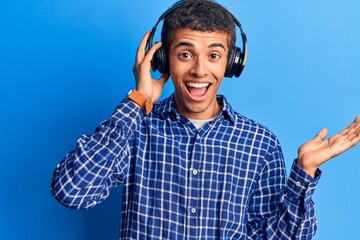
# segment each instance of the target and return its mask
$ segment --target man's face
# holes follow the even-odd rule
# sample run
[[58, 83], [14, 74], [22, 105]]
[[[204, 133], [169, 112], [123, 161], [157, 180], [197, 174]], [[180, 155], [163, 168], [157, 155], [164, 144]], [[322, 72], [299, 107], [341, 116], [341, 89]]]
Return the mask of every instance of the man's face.
[[176, 30], [169, 48], [169, 67], [170, 73], [175, 89], [175, 101], [179, 112], [185, 116], [192, 119], [209, 119], [216, 116], [219, 112], [220, 108], [216, 100], [216, 94], [225, 72], [227, 62], [228, 48], [228, 35], [223, 32], [204, 32], [187, 29]]

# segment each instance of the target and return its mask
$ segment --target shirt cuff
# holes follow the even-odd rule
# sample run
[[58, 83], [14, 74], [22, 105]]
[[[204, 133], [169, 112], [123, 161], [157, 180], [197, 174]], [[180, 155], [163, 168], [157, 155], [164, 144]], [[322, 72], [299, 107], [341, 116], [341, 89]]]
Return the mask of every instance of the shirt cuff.
[[142, 109], [135, 105], [136, 104], [129, 99], [125, 97], [119, 104], [116, 108], [115, 111], [109, 120], [117, 125], [117, 126], [121, 126], [122, 129], [128, 134], [136, 130], [140, 124], [144, 119], [145, 115]]
[[301, 169], [296, 163], [297, 159], [293, 163], [292, 167], [288, 181], [287, 188], [287, 192], [290, 197], [296, 199], [304, 199], [312, 195], [315, 190], [321, 176], [321, 170], [319, 169], [318, 168], [315, 174], [315, 177], [313, 178]]

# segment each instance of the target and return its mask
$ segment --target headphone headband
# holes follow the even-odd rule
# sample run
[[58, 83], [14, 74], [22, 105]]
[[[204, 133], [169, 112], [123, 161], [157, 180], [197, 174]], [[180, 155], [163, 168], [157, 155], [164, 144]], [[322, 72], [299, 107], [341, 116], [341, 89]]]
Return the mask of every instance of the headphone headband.
[[[230, 77], [234, 76], [239, 77], [245, 65], [247, 58], [247, 54], [248, 50], [246, 34], [245, 34], [240, 23], [233, 14], [224, 8], [224, 9], [232, 18], [235, 24], [239, 29], [241, 34], [242, 42], [242, 53], [240, 48], [235, 47], [235, 49], [229, 50], [229, 57], [227, 67], [225, 74], [225, 77]], [[154, 57], [152, 61], [152, 70], [154, 71], [159, 70], [160, 73], [168, 73], [168, 65], [165, 51], [162, 46], [161, 48], [157, 50]], [[145, 49], [149, 50], [153, 45], [153, 39], [159, 23], [163, 20], [171, 13], [180, 6], [192, 0], [180, 0], [174, 4], [160, 16], [158, 20], [152, 29]], [[209, 0], [203, 0], [206, 2], [217, 4], [213, 1]]]

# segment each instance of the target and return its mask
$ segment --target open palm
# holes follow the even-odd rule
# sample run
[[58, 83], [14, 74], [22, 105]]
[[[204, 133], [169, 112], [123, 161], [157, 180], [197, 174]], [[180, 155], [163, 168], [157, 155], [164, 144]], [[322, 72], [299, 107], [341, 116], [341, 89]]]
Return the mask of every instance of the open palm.
[[313, 176], [317, 168], [322, 164], [332, 158], [338, 155], [356, 145], [360, 140], [360, 113], [355, 120], [349, 126], [339, 133], [334, 135], [326, 140], [325, 138], [328, 132], [328, 129], [322, 129], [315, 137], [315, 138], [305, 143], [299, 148], [298, 153], [298, 165], [306, 172]]

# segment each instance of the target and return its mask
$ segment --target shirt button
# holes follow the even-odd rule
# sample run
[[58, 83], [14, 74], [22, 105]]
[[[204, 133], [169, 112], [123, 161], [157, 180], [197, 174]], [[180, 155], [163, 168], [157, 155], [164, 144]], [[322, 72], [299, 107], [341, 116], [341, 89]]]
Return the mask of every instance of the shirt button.
[[107, 142], [106, 141], [105, 146], [108, 146], [109, 144], [109, 142]]
[[197, 135], [197, 139], [200, 139], [201, 138], [200, 135]]
[[129, 114], [127, 113], [123, 116], [128, 117], [129, 117]]
[[196, 213], [196, 209], [194, 208], [192, 208], [191, 211], [192, 213]]
[[300, 182], [296, 182], [296, 184], [295, 182], [296, 186], [300, 187], [299, 186], [301, 185]]
[[197, 175], [198, 173], [198, 171], [197, 170], [193, 170], [192, 174], [193, 172], [193, 175]]
[[179, 120], [180, 120], [180, 116], [176, 116], [176, 119]]

